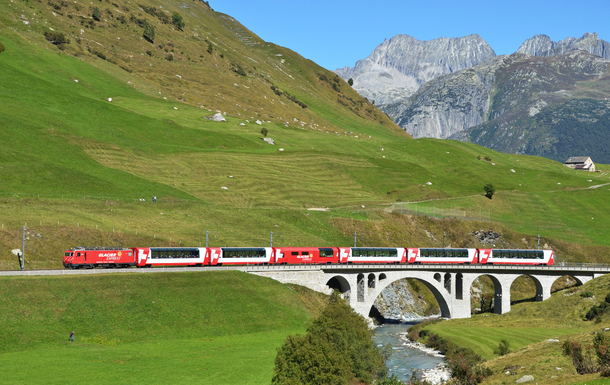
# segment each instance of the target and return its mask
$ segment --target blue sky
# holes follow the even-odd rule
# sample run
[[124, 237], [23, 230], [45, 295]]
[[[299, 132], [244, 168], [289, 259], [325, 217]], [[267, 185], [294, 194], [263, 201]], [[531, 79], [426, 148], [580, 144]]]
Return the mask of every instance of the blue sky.
[[365, 58], [385, 39], [400, 34], [408, 34], [420, 40], [429, 40], [441, 37], [460, 37], [476, 33], [488, 42], [498, 55], [514, 53], [526, 39], [538, 34], [546, 34], [556, 41], [569, 37], [580, 37], [586, 32], [597, 32], [601, 39], [610, 41], [610, 0], [566, 1], [562, 0], [472, 1], [423, 0], [417, 1], [402, 0], [354, 1], [311, 0], [305, 1], [283, 0], [210, 0], [210, 4], [215, 11], [225, 13], [235, 18], [247, 28], [265, 40], [291, 49], [329, 70], [354, 65], [356, 61]]

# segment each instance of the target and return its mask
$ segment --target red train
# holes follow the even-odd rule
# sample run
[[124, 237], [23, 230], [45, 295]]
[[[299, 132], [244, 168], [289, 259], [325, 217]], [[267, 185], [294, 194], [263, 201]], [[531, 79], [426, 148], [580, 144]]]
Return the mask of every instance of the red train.
[[446, 248], [332, 247], [193, 247], [139, 247], [128, 249], [82, 248], [65, 250], [63, 262], [65, 268], [79, 268], [108, 267], [113, 268], [135, 266], [140, 267], [163, 266], [201, 266], [246, 265], [319, 264], [425, 264], [432, 263], [453, 264], [487, 264], [554, 265], [554, 252], [550, 250]]

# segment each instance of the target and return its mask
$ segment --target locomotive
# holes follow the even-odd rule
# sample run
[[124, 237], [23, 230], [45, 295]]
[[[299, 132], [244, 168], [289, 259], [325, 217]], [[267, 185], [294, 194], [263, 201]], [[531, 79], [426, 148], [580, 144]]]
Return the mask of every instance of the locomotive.
[[123, 267], [186, 266], [258, 265], [293, 265], [297, 264], [316, 265], [345, 264], [470, 264], [493, 265], [554, 265], [554, 252], [550, 250], [512, 249], [442, 248], [363, 247], [137, 247], [129, 249], [125, 248], [94, 248], [78, 247], [64, 251], [63, 264], [65, 268], [92, 268], [96, 267], [117, 268]]

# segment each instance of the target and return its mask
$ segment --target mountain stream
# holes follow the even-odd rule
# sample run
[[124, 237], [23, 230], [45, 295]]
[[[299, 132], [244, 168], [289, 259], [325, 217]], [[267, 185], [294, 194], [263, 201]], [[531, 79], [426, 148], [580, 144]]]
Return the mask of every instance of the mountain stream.
[[387, 363], [390, 375], [395, 374], [401, 381], [406, 381], [411, 378], [413, 370], [417, 370], [419, 378], [425, 377], [431, 383], [441, 383], [440, 379], [448, 379], [447, 369], [443, 369], [445, 360], [442, 355], [436, 354], [428, 349], [420, 349], [414, 346], [414, 344], [406, 339], [406, 333], [409, 327], [419, 322], [416, 321], [393, 324], [384, 324], [376, 328], [373, 340], [379, 345], [384, 345], [391, 344], [393, 355]]

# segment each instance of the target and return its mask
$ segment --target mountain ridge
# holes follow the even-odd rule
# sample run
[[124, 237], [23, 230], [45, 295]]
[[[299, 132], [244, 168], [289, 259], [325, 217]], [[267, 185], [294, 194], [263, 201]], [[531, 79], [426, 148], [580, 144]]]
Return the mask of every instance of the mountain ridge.
[[377, 46], [367, 58], [358, 61], [353, 68], [347, 67], [333, 71], [346, 80], [352, 78], [354, 82], [353, 88], [369, 100], [374, 100], [376, 105], [382, 105], [394, 102], [411, 95], [423, 84], [441, 75], [458, 71], [495, 56], [495, 52], [479, 35], [475, 34], [459, 38], [440, 38], [427, 41], [421, 41], [403, 33], [393, 37]]

